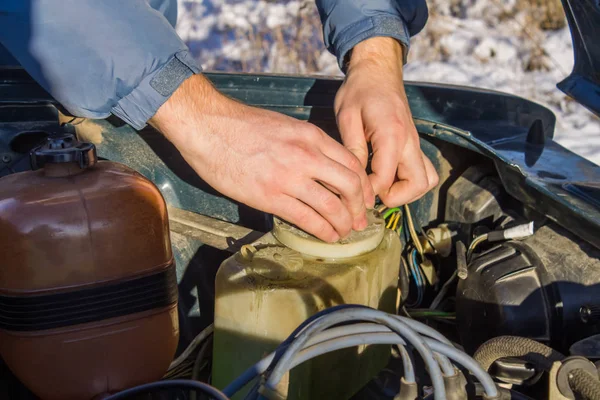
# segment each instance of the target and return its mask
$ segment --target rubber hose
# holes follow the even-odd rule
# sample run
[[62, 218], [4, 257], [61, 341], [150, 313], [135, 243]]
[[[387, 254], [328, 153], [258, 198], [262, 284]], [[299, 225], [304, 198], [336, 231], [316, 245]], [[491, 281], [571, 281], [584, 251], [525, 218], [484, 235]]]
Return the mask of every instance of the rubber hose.
[[544, 370], [549, 371], [554, 361], [560, 361], [565, 358], [562, 354], [547, 346], [534, 340], [528, 338], [513, 336], [500, 336], [489, 340], [480, 346], [473, 357], [483, 368], [484, 370], [488, 371], [492, 364], [499, 359], [509, 357], [514, 357], [519, 358], [531, 363], [535, 366]]
[[583, 369], [579, 368], [569, 372], [568, 379], [569, 386], [570, 386], [572, 391], [577, 393], [582, 396], [583, 399], [588, 400], [600, 400], [600, 381], [591, 374]]

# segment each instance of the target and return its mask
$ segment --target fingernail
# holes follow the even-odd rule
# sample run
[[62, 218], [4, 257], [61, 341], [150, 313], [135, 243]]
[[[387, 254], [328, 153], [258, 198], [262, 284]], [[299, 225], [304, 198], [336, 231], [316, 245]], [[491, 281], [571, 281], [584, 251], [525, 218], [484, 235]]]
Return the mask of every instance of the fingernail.
[[330, 242], [333, 243], [334, 243], [340, 240], [340, 236], [336, 233], [333, 235], [332, 236]]

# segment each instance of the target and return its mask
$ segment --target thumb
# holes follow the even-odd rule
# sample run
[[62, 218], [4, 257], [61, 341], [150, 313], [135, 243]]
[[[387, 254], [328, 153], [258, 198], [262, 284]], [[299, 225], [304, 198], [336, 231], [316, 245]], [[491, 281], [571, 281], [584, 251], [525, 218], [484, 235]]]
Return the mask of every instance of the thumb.
[[355, 110], [342, 109], [337, 115], [337, 122], [343, 144], [351, 152], [357, 157], [364, 169], [366, 169], [368, 161], [368, 149], [363, 125], [361, 115], [359, 110], [353, 111]]

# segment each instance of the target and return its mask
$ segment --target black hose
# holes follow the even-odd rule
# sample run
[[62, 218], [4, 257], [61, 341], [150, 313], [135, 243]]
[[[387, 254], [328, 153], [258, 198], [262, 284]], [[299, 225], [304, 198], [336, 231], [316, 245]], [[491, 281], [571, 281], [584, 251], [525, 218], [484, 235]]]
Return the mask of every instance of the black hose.
[[572, 391], [578, 393], [584, 400], [600, 400], [600, 380], [599, 380], [591, 374], [583, 369], [579, 368], [569, 372], [568, 377], [568, 382]]
[[545, 371], [549, 371], [553, 363], [565, 359], [562, 354], [547, 346], [534, 340], [522, 337], [512, 336], [501, 336], [489, 340], [480, 346], [473, 357], [487, 372], [494, 362], [499, 359], [509, 357], [514, 357], [522, 359]]
[[230, 399], [217, 389], [207, 384], [200, 382], [189, 380], [163, 380], [141, 385], [136, 387], [125, 390], [105, 398], [102, 400], [123, 400], [139, 394], [151, 392], [177, 389], [184, 390], [192, 390], [207, 394], [210, 399], [221, 400], [228, 400]]

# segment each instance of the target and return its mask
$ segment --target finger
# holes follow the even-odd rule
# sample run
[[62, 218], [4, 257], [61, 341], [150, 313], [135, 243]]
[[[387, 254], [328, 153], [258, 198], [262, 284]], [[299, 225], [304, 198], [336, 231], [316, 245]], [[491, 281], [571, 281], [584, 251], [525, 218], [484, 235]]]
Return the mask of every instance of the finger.
[[345, 237], [349, 235], [353, 226], [353, 218], [347, 207], [340, 198], [320, 184], [312, 180], [308, 180], [303, 184], [294, 185], [295, 190], [290, 194], [310, 207], [318, 213], [333, 227], [340, 237]]
[[[354, 217], [351, 212], [352, 220], [352, 229], [357, 231], [361, 231], [365, 229], [368, 225], [368, 221], [366, 215], [366, 211], [363, 216]], [[326, 188], [326, 189], [339, 196], [340, 196], [340, 191], [334, 187], [328, 184], [321, 182], [317, 182], [322, 185]], [[341, 198], [342, 204], [348, 209], [348, 205], [344, 198]], [[363, 209], [365, 208], [363, 204]]]
[[356, 230], [362, 230], [367, 227], [366, 209], [363, 192], [362, 182], [359, 176], [353, 171], [341, 164], [333, 160], [329, 159], [327, 165], [317, 170], [313, 171], [315, 179], [333, 189], [334, 193], [339, 193], [343, 204], [348, 210], [352, 217], [352, 228]]
[[372, 137], [371, 142], [373, 149], [373, 158], [371, 164], [372, 173], [369, 176], [374, 192], [380, 196], [388, 191], [392, 185], [396, 176], [396, 172], [398, 167], [398, 144], [396, 135], [384, 132], [376, 132]]
[[345, 147], [356, 156], [362, 166], [363, 169], [366, 169], [368, 161], [368, 150], [360, 109], [354, 110], [346, 108], [337, 113], [336, 118], [342, 141]]
[[289, 196], [283, 195], [277, 199], [272, 213], [292, 224], [322, 240], [328, 242], [335, 242], [339, 240], [340, 236], [333, 227], [326, 219], [313, 209], [299, 200]]
[[322, 145], [321, 150], [326, 156], [354, 172], [360, 179], [362, 189], [363, 201], [364, 205], [369, 208], [373, 208], [375, 203], [375, 193], [363, 166], [358, 158], [347, 150], [331, 137], [327, 136]]
[[428, 182], [426, 190], [416, 196], [407, 202], [411, 203], [419, 199], [436, 186], [439, 182], [439, 178], [436, 170], [429, 158], [422, 152], [421, 152], [425, 169], [427, 176], [427, 182]]
[[430, 190], [437, 186], [439, 182], [439, 177], [436, 170], [431, 161], [423, 152], [422, 154], [423, 160], [427, 174], [428, 186], [427, 190]]
[[396, 206], [409, 203], [414, 199], [421, 197], [428, 190], [428, 180], [424, 162], [420, 149], [415, 149], [411, 146], [407, 146], [407, 150], [403, 152], [401, 164], [398, 167], [398, 176], [399, 180], [393, 184], [387, 192], [380, 194], [382, 201], [388, 206]]

